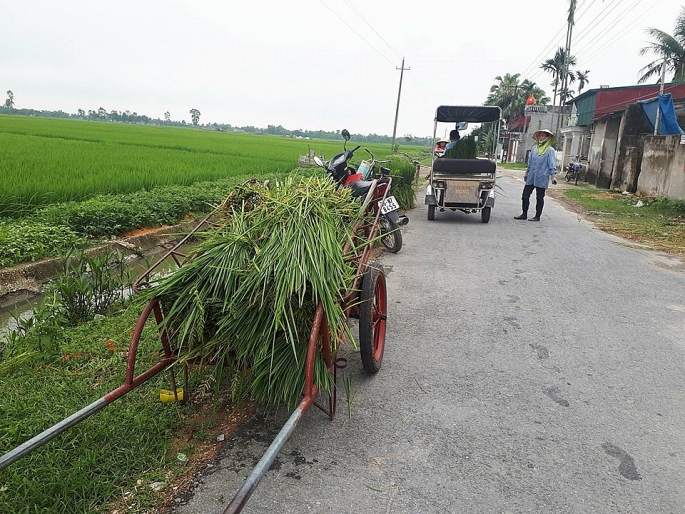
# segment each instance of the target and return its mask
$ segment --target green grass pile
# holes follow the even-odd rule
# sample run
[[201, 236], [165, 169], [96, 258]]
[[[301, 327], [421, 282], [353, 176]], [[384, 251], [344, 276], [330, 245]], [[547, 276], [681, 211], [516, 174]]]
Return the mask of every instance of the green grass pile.
[[[342, 293], [348, 290], [355, 273], [354, 264], [345, 260], [342, 249], [351, 237], [351, 229], [361, 214], [360, 205], [352, 201], [348, 188], [337, 188], [326, 178], [300, 178], [271, 184], [267, 187], [260, 185], [246, 185], [234, 191], [225, 205], [226, 223], [201, 243], [195, 256], [175, 273], [151, 289], [149, 294], [160, 298], [166, 314], [165, 322], [183, 355], [216, 364], [217, 373], [232, 372], [231, 382], [240, 381], [240, 399], [250, 399], [268, 407], [283, 405], [292, 407], [298, 403], [303, 389], [306, 348], [316, 307], [322, 305], [333, 337], [347, 329], [340, 300]], [[330, 389], [329, 376], [324, 362], [319, 356], [316, 363], [315, 383], [322, 390]]]
[[413, 183], [415, 178], [416, 168], [413, 162], [406, 156], [396, 154], [390, 157], [390, 161], [389, 167], [391, 170], [391, 175], [393, 179], [391, 193], [397, 199], [401, 209], [406, 210], [412, 209], [415, 205], [415, 192]]
[[445, 157], [448, 158], [475, 159], [477, 156], [478, 148], [476, 140], [473, 136], [467, 136], [460, 139], [445, 153]]

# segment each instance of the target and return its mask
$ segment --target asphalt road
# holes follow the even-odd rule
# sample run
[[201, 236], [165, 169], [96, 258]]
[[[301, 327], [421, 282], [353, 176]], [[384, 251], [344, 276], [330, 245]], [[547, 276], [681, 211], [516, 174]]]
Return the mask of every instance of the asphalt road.
[[[353, 395], [351, 418], [347, 416], [345, 393], [341, 394], [338, 418], [332, 421], [316, 409], [310, 409], [242, 512], [257, 513], [685, 513], [685, 397], [683, 393], [685, 306], [685, 278], [680, 261], [630, 246], [599, 231], [549, 198], [540, 223], [518, 221], [522, 180], [513, 176], [499, 179], [502, 189], [487, 225], [475, 214], [437, 212], [435, 221], [428, 222], [422, 194], [405, 232], [402, 252], [381, 257], [387, 274], [389, 302], [387, 345], [382, 369], [375, 377], [362, 373], [359, 355], [349, 355]], [[290, 413], [264, 423], [256, 419], [227, 443], [221, 457], [198, 478], [191, 492], [177, 499], [176, 514], [221, 513]]]

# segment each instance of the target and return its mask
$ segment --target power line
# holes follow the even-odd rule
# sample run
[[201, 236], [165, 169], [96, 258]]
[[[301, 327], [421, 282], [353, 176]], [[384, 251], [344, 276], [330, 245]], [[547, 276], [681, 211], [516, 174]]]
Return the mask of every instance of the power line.
[[[594, 34], [590, 40], [590, 44], [607, 37], [615, 29], [619, 26], [619, 22], [633, 9], [639, 4], [641, 0], [638, 0], [635, 4], [627, 6], [624, 10], [617, 14], [616, 19], [608, 22], [606, 30], [599, 29], [599, 36], [595, 37]], [[594, 25], [593, 25], [580, 34], [576, 44], [578, 44], [591, 35], [592, 29], [597, 26], [601, 22], [606, 21], [606, 18], [602, 19], [598, 18]], [[618, 6], [616, 6], [609, 12], [613, 12]], [[585, 46], [581, 45], [580, 47], [581, 51]]]
[[662, 2], [664, 0], [656, 0], [656, 2], [647, 6], [647, 8], [642, 12], [631, 22], [627, 25], [623, 27], [621, 31], [617, 34], [602, 47], [593, 49], [588, 57], [586, 57], [586, 61], [590, 61], [610, 47], [610, 46], [623, 37], [640, 22], [642, 21], [642, 16]]
[[528, 67], [524, 71], [521, 75], [525, 78], [526, 74], [531, 72], [539, 66], [540, 62], [540, 58], [547, 53], [549, 49], [553, 47], [561, 41], [557, 38], [563, 33], [566, 27], [562, 27], [542, 51], [538, 55]]
[[[525, 80], [526, 74], [531, 73], [539, 66], [540, 62], [540, 58], [544, 56], [547, 52], [555, 46], [561, 43], [560, 37], [568, 27], [564, 23], [557, 33], [538, 55], [533, 61], [524, 71], [521, 75], [522, 75]], [[587, 3], [587, 0], [583, 0], [577, 8], [579, 12], [582, 9], [583, 5]], [[577, 19], [579, 19], [588, 11], [590, 3], [583, 12], [579, 14]]]
[[356, 7], [348, 0], [344, 0], [350, 7], [364, 22], [385, 44], [389, 48], [393, 51], [398, 58], [401, 58], [402, 56], [397, 50], [384, 39], [366, 19]]
[[369, 46], [380, 55], [390, 63], [394, 65], [396, 64], [378, 49], [374, 46], [368, 41], [358, 32], [345, 20], [327, 4], [322, 0], [318, 0], [327, 8], [341, 21], [353, 32]]
[[[586, 38], [591, 34], [595, 32], [595, 30], [600, 23], [609, 19], [608, 15], [615, 11], [621, 5], [616, 3], [618, 0], [612, 0], [602, 8], [602, 9], [595, 17], [595, 21], [588, 26], [582, 29], [579, 33], [580, 37], [574, 41], [576, 44]], [[627, 13], [636, 7], [642, 0], [637, 0], [637, 3], [630, 5], [618, 14], [616, 18], [609, 21], [610, 29], [604, 30], [600, 26], [599, 30], [600, 34], [589, 41], [588, 44], [597, 47], [597, 42], [609, 36], [614, 28], [618, 26], [620, 21], [624, 18]], [[589, 45], [586, 45], [573, 51], [574, 55], [579, 55], [579, 53]], [[587, 14], [590, 9], [586, 9], [582, 14]], [[543, 71], [540, 71], [533, 76], [536, 77]]]

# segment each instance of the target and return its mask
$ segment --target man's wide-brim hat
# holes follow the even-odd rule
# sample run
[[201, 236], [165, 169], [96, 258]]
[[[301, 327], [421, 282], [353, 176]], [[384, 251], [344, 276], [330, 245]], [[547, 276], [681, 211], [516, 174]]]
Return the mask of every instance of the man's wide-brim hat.
[[556, 142], [556, 137], [554, 133], [547, 129], [542, 129], [535, 131], [533, 134], [533, 138], [536, 139], [539, 134], [544, 134], [548, 136], [551, 140], [551, 144], [554, 145]]

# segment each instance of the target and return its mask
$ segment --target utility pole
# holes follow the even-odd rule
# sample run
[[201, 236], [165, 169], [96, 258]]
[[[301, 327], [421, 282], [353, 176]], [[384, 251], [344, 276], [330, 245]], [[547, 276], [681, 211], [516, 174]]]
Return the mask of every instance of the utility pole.
[[657, 99], [657, 107], [655, 125], [654, 131], [654, 135], [658, 135], [658, 130], [660, 122], [661, 115], [660, 100], [661, 95], [663, 95], [665, 78], [665, 73], [667, 65], [667, 59], [668, 58], [664, 57], [664, 61], [662, 65], [661, 76], [661, 81], [659, 95]]
[[568, 88], [568, 79], [570, 54], [572, 38], [572, 31], [574, 23], [574, 18], [577, 0], [570, 0], [569, 13], [567, 20], [568, 24], [566, 37], [564, 63], [562, 67], [562, 71], [559, 106], [560, 111], [558, 115], [556, 130], [557, 141], [560, 141], [560, 129], [562, 124], [564, 95]]
[[405, 59], [403, 57], [401, 68], [395, 68], [401, 71], [400, 78], [396, 110], [394, 124], [392, 139], [392, 145], [391, 149], [394, 153], [395, 148], [396, 134], [400, 101], [401, 92], [403, 75], [403, 71], [407, 70], [409, 72], [410, 68], [404, 68]]

